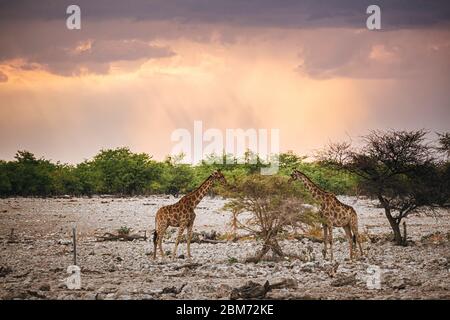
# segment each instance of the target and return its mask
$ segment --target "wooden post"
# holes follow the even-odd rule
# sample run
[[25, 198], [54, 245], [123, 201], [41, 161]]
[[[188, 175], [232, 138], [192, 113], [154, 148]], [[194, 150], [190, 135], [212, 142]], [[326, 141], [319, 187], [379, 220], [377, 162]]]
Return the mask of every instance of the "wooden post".
[[76, 228], [74, 225], [73, 230], [73, 265], [77, 265], [77, 261], [76, 246]]

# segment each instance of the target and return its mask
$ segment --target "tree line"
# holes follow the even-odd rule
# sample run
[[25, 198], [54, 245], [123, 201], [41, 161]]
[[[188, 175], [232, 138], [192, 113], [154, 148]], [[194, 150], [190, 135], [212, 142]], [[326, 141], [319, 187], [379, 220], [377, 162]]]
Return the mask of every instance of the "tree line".
[[[221, 169], [229, 181], [236, 181], [250, 174], [259, 173], [261, 168], [266, 165], [256, 155], [249, 151], [245, 155], [241, 162], [237, 159], [231, 164], [211, 163], [219, 157], [213, 154], [208, 159], [197, 165], [193, 165], [182, 163], [182, 155], [174, 157], [168, 157], [162, 161], [155, 161], [150, 154], [142, 153], [135, 153], [125, 146], [121, 148], [101, 150], [93, 158], [74, 165], [60, 163], [37, 157], [29, 151], [18, 151], [12, 161], [0, 161], [0, 197], [23, 196], [37, 196], [42, 197], [68, 195], [79, 196], [90, 196], [98, 194], [105, 194], [127, 196], [157, 194], [183, 194], [194, 189], [216, 169]], [[279, 162], [280, 170], [277, 175], [288, 175], [293, 168], [301, 168], [311, 175], [323, 188], [341, 194], [353, 194], [356, 189], [356, 176], [351, 174], [327, 167], [315, 162], [306, 162], [305, 158], [290, 152], [279, 154]]]

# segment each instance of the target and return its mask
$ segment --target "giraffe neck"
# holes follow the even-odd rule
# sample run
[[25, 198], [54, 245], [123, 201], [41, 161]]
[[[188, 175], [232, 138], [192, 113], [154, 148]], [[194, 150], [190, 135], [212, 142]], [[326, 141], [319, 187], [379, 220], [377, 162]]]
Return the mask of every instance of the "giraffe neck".
[[214, 180], [211, 175], [195, 190], [189, 194], [185, 196], [189, 204], [194, 209], [203, 198], [206, 194], [212, 185]]
[[326, 198], [327, 193], [321, 189], [316, 185], [307, 177], [300, 174], [299, 178], [302, 182], [309, 193], [310, 193], [314, 200], [321, 202]]

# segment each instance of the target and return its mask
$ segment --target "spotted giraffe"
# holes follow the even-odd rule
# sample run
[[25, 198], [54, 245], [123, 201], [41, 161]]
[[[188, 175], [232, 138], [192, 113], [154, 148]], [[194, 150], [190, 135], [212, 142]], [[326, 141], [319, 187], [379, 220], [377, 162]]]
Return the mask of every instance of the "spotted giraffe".
[[349, 243], [350, 259], [353, 260], [353, 242], [358, 244], [361, 255], [363, 255], [363, 252], [358, 231], [358, 219], [356, 211], [351, 207], [339, 201], [334, 194], [324, 191], [316, 185], [304, 174], [298, 170], [294, 170], [291, 175], [290, 181], [295, 180], [301, 181], [313, 198], [315, 200], [320, 204], [320, 215], [323, 220], [324, 246], [323, 255], [326, 259], [327, 249], [327, 243], [330, 242], [330, 247], [331, 261], [333, 261], [333, 227], [343, 227]]
[[162, 207], [157, 211], [155, 219], [155, 229], [153, 237], [154, 249], [153, 257], [156, 259], [157, 246], [158, 246], [162, 257], [164, 257], [164, 253], [162, 249], [162, 239], [168, 227], [171, 226], [179, 228], [174, 249], [173, 251], [172, 258], [176, 258], [177, 247], [185, 229], [187, 229], [187, 255], [189, 259], [191, 257], [190, 248], [190, 243], [192, 236], [192, 229], [196, 215], [194, 210], [216, 180], [220, 181], [221, 183], [226, 184], [225, 178], [221, 172], [217, 170], [210, 175], [198, 188], [184, 196], [176, 203], [174, 204]]

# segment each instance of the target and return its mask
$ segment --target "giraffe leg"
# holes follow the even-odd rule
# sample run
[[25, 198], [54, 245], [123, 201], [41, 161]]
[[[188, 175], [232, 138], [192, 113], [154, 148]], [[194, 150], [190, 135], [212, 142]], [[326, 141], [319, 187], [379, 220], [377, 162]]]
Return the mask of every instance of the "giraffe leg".
[[193, 230], [193, 223], [191, 223], [187, 228], [187, 256], [189, 260], [191, 257], [190, 247], [190, 243], [192, 238]]
[[155, 228], [153, 236], [154, 251], [153, 252], [153, 259], [156, 260], [157, 254], [157, 246], [159, 237], [160, 225], [160, 220], [159, 213], [157, 213], [155, 219]]
[[160, 226], [162, 227], [157, 229], [159, 229], [157, 233], [157, 241], [161, 256], [162, 257], [166, 256], [165, 255], [164, 252], [162, 248], [162, 243], [163, 237], [167, 229], [167, 226], [163, 225], [165, 226]]
[[172, 259], [176, 259], [177, 255], [177, 250], [179, 242], [180, 241], [183, 234], [185, 228], [184, 226], [180, 226], [179, 228], [177, 237], [172, 256]]
[[153, 259], [156, 259], [157, 248], [157, 244], [158, 238], [157, 230], [155, 229], [153, 237], [154, 250], [153, 253]]
[[358, 228], [357, 224], [353, 224], [351, 228], [354, 237], [356, 242], [358, 245], [361, 256], [363, 256], [364, 255], [362, 247], [358, 230]]
[[351, 228], [349, 225], [343, 227], [347, 237], [349, 244], [350, 256], [350, 260], [353, 260], [353, 242]]
[[322, 252], [323, 254], [323, 258], [326, 259], [327, 250], [328, 236], [328, 227], [324, 224], [322, 225], [323, 231], [323, 237], [324, 247]]
[[333, 227], [328, 226], [329, 239], [330, 247], [330, 261], [333, 262]]

